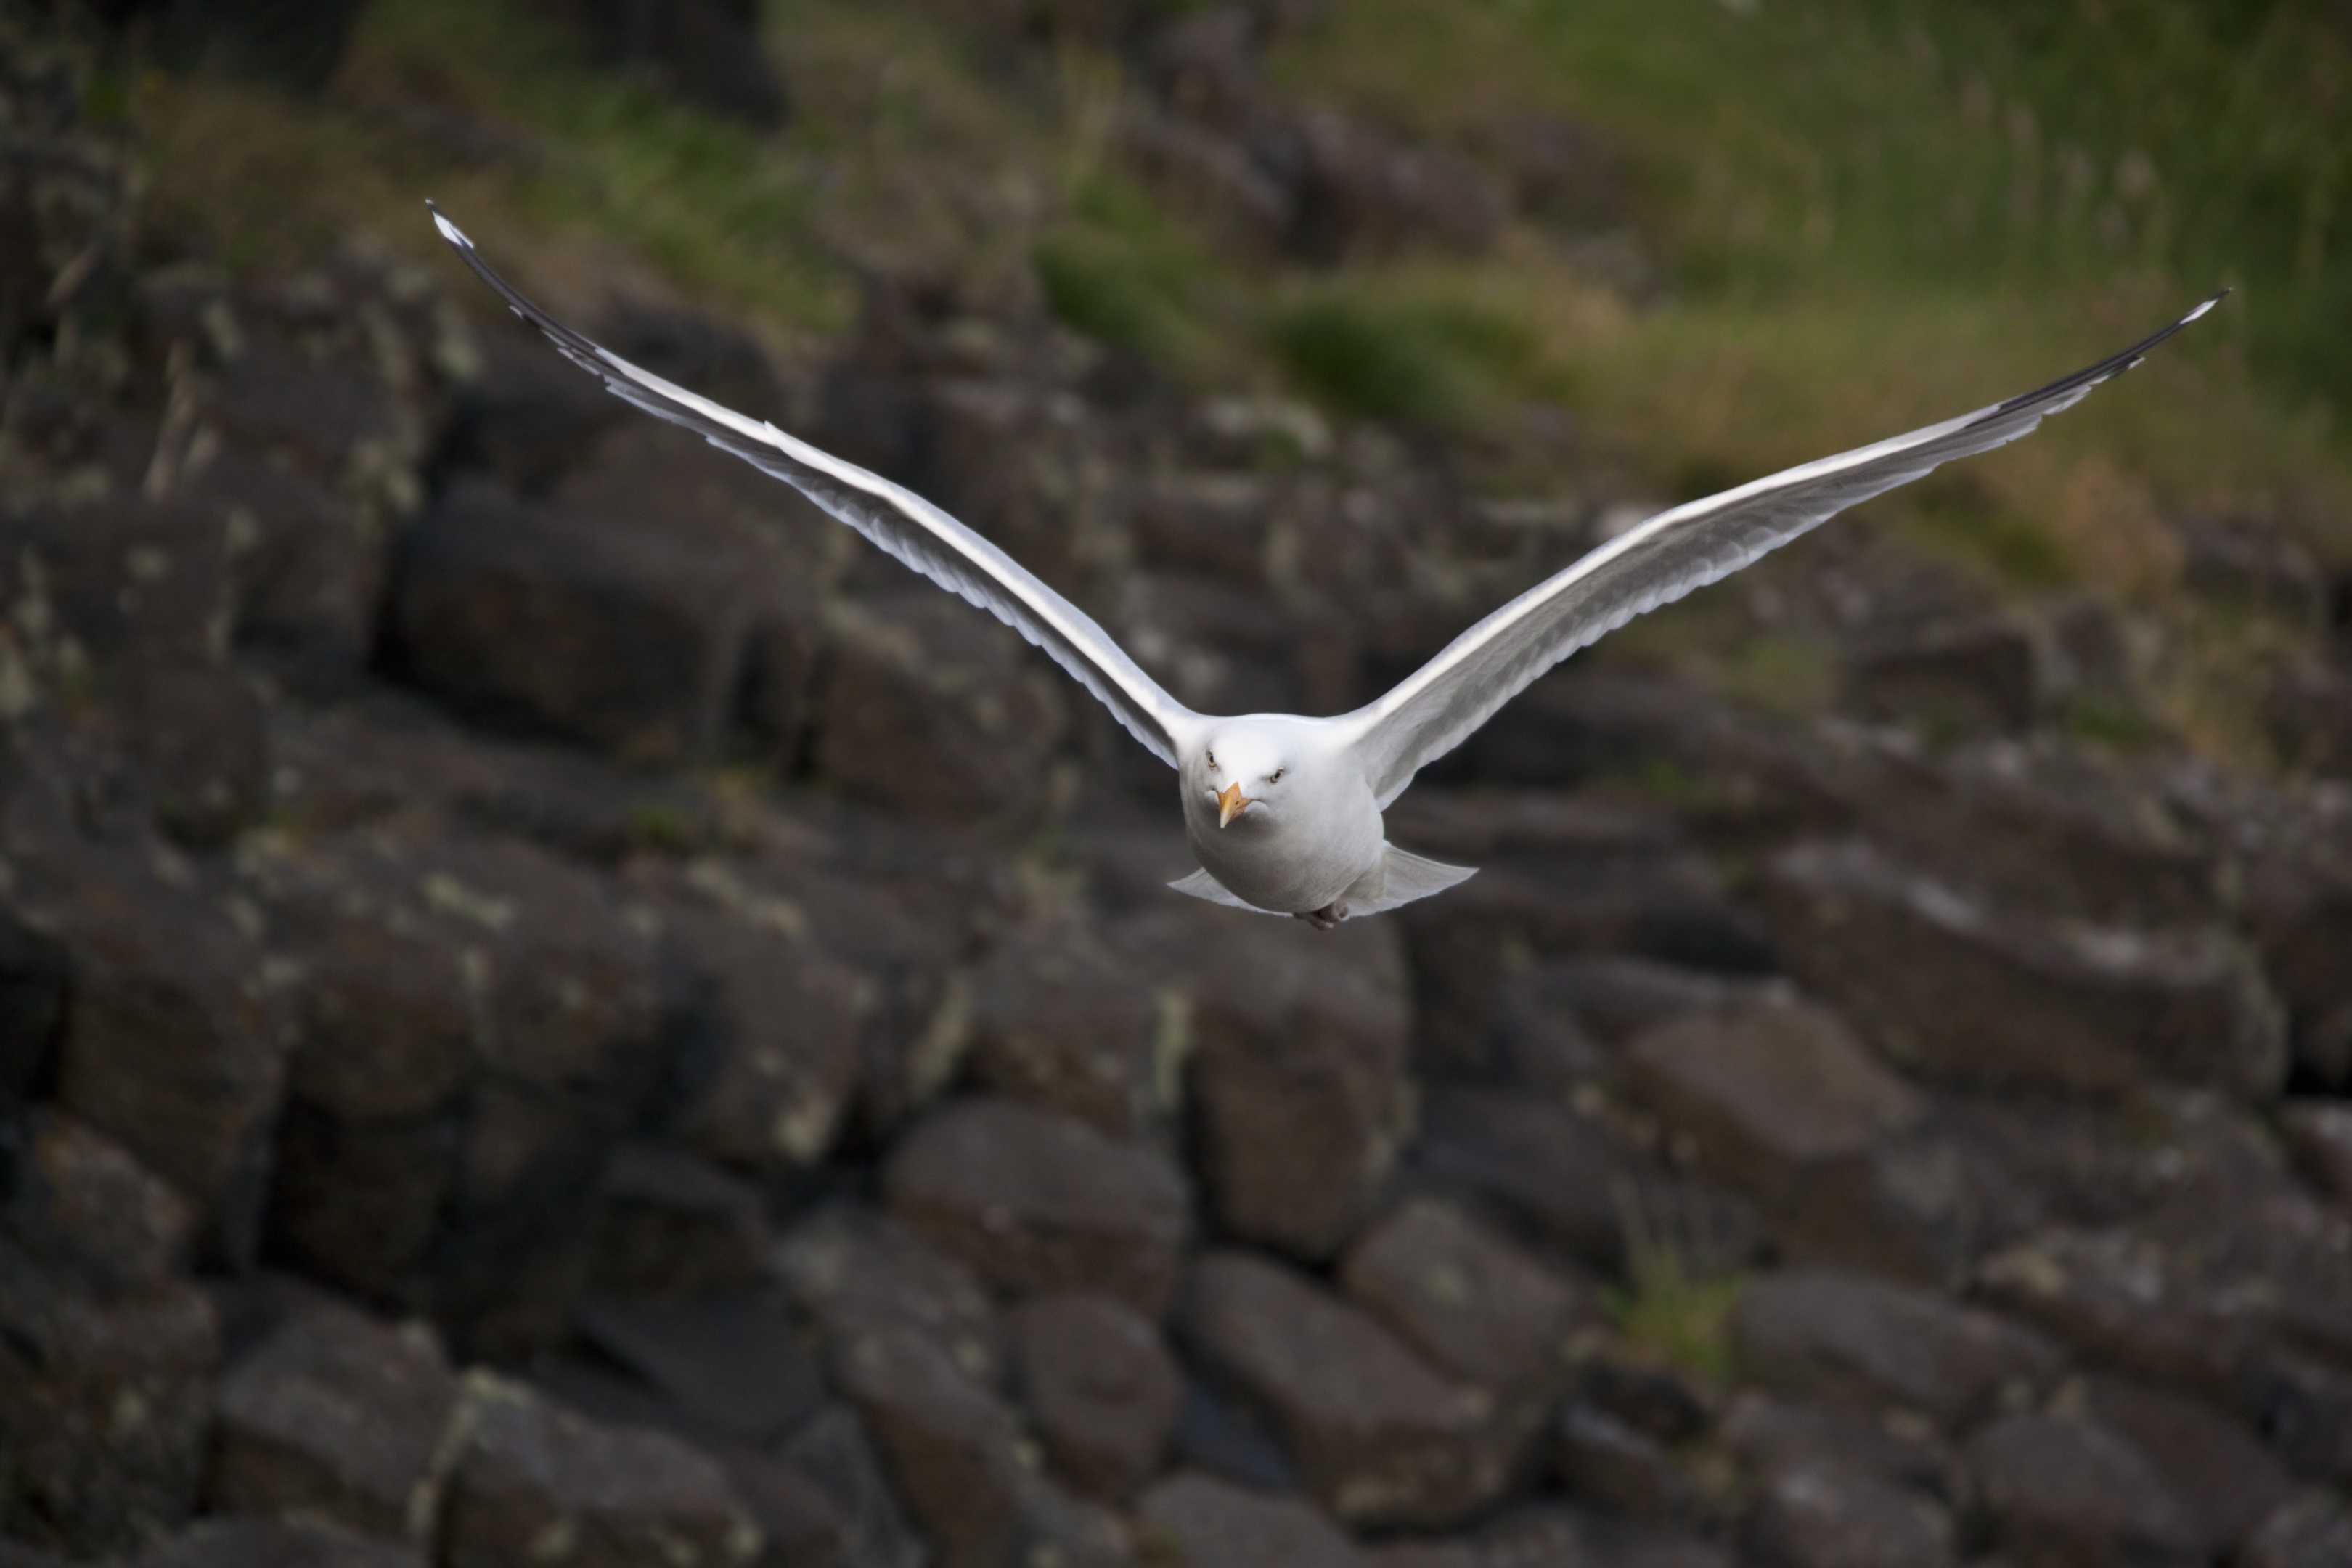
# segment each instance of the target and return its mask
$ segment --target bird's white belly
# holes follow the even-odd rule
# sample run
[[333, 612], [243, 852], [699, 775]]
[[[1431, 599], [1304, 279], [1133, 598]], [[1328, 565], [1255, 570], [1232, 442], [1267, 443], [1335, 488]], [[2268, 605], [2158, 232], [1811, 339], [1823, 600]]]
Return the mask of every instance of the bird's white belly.
[[1188, 809], [1188, 834], [1201, 866], [1226, 889], [1252, 905], [1276, 912], [1293, 913], [1323, 909], [1379, 864], [1386, 847], [1379, 811], [1367, 792], [1353, 809], [1255, 821], [1249, 813], [1220, 829], [1214, 816]]

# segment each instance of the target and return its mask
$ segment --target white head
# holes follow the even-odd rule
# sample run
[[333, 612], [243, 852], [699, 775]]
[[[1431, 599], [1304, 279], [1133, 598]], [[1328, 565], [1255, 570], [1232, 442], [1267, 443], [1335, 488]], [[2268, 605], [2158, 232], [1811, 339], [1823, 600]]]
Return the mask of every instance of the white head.
[[1221, 829], [1247, 814], [1277, 816], [1292, 784], [1292, 775], [1298, 763], [1295, 737], [1272, 724], [1236, 720], [1222, 723], [1207, 740], [1200, 756], [1196, 784], [1216, 812]]

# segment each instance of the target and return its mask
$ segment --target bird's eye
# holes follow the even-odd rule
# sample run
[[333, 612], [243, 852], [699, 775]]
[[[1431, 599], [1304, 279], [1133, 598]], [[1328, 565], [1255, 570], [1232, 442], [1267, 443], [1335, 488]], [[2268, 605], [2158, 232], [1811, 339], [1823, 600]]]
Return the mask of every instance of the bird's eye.
[[1272, 774], [1268, 775], [1267, 781], [1269, 784], [1278, 782], [1284, 775], [1287, 769], [1277, 769]]
[[1211, 769], [1215, 769], [1217, 765], [1213, 751], [1205, 753], [1207, 764]]

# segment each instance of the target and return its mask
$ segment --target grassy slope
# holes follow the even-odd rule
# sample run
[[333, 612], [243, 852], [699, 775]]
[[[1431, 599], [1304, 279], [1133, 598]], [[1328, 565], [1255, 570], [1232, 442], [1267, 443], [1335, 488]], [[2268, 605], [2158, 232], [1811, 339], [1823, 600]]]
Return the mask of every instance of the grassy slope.
[[[1926, 489], [1876, 503], [1878, 522], [2022, 591], [2082, 581], [2157, 611], [2209, 656], [2169, 700], [2176, 723], [2221, 750], [2258, 753], [2242, 715], [2272, 642], [2206, 624], [2167, 596], [2178, 562], [2166, 518], [2235, 511], [2283, 526], [2326, 561], [2352, 563], [2352, 463], [2329, 408], [2352, 375], [2338, 353], [2352, 246], [2328, 247], [2352, 118], [2334, 86], [2352, 57], [2352, 31], [2294, 0], [2223, 37], [2221, 21], [2263, 8], [2155, 0], [2032, 9], [1925, 0], [1348, 0], [1269, 61], [1274, 89], [1478, 148], [1515, 114], [1552, 113], [1596, 129], [1627, 169], [1625, 217], [1665, 284], [1658, 302], [1634, 309], [1570, 260], [1555, 234], [1522, 227], [1480, 261], [1402, 261], [1327, 272], [1244, 258], [1172, 216], [1105, 153], [1103, 125], [1122, 88], [1116, 62], [1076, 47], [1016, 59], [959, 34], [947, 4], [771, 0], [769, 33], [796, 97], [793, 128], [765, 142], [595, 70], [516, 4], [375, 0], [345, 76], [326, 102], [299, 105], [216, 85], [142, 79], [132, 95], [162, 203], [201, 211], [236, 260], [316, 256], [351, 232], [443, 265], [415, 204], [430, 193], [560, 305], [590, 305], [615, 286], [743, 312], [785, 350], [811, 348], [848, 325], [855, 261], [920, 256], [1022, 288], [1033, 258], [1065, 313], [1204, 386], [1280, 385], [1471, 433], [1504, 426], [1524, 401], [1564, 405], [1587, 434], [1574, 455], [1517, 450], [1489, 466], [1498, 489], [1573, 491], [1601, 452], [1614, 489], [1664, 498], [1835, 450], [2032, 385], [2125, 342], [2220, 281], [2242, 285], [2229, 310], [2033, 440], [1979, 463], [1963, 509]], [[528, 156], [472, 156], [418, 123], [420, 108], [510, 132]], [[1708, 642], [1703, 607], [1627, 641], [1654, 658]]]

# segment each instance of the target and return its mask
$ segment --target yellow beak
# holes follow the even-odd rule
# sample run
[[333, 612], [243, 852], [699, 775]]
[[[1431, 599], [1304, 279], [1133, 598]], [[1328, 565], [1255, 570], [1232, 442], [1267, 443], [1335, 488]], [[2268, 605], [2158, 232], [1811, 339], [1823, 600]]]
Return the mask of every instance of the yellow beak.
[[1224, 827], [1249, 805], [1254, 804], [1252, 798], [1243, 795], [1239, 783], [1229, 785], [1216, 795], [1220, 805], [1220, 828]]

